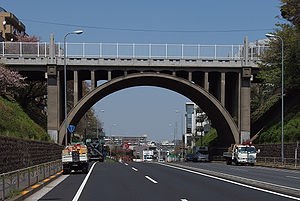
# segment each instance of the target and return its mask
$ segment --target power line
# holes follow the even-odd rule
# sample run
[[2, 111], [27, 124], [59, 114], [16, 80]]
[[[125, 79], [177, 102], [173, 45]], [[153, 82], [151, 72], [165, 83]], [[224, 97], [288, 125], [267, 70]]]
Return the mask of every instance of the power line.
[[70, 27], [74, 27], [92, 29], [107, 30], [120, 31], [139, 32], [148, 32], [167, 33], [220, 33], [239, 32], [251, 32], [266, 31], [270, 31], [274, 29], [238, 29], [218, 30], [169, 30], [149, 29], [142, 29], [122, 28], [105, 27], [101, 26], [91, 26], [75, 24], [60, 23], [54, 22], [36, 20], [26, 19], [21, 19], [22, 21], [26, 21], [36, 23], [53, 25]]

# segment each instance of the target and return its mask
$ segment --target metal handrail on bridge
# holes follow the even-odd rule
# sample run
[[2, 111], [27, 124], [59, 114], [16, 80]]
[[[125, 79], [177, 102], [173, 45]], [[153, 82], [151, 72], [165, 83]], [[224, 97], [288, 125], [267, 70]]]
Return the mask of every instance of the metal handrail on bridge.
[[[135, 58], [156, 59], [197, 59], [220, 60], [243, 60], [244, 45], [199, 45], [177, 44], [139, 44], [117, 43], [66, 43], [66, 56], [69, 57], [94, 58], [119, 58], [130, 59]], [[48, 57], [50, 54], [50, 47], [49, 43], [43, 42], [0, 42], [0, 57], [7, 57], [11, 56], [22, 57]], [[249, 45], [249, 59], [254, 61], [259, 60], [259, 57], [264, 50], [269, 47], [262, 45]], [[57, 57], [64, 57], [63, 43], [55, 43], [54, 48], [56, 58]]]

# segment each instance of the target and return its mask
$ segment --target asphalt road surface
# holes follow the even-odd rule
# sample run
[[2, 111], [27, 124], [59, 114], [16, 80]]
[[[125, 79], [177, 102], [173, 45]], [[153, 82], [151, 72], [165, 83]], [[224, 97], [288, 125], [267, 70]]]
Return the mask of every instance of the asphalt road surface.
[[[110, 201], [180, 201], [231, 201], [238, 200], [247, 201], [260, 200], [271, 201], [300, 200], [300, 197], [291, 196], [274, 192], [228, 180], [181, 168], [175, 168], [170, 166], [166, 163], [133, 163], [106, 162], [91, 164], [90, 170], [88, 174], [73, 173], [69, 175], [64, 175], [59, 178], [61, 182], [52, 186], [47, 193], [38, 198], [37, 195], [26, 200], [51, 200]], [[259, 175], [263, 175], [263, 172], [274, 171], [274, 180], [279, 180], [275, 174], [286, 174], [274, 169], [267, 169], [255, 167], [244, 167], [226, 166], [222, 164], [206, 163], [208, 164], [187, 163], [187, 165], [201, 166], [210, 169], [214, 167], [216, 171], [225, 171], [227, 168], [232, 174], [238, 172], [242, 173], [241, 175], [252, 177], [258, 179]], [[289, 177], [283, 177], [281, 184], [290, 181], [292, 187], [298, 184], [295, 188], [299, 188], [299, 176], [298, 172], [288, 172]], [[244, 173], [242, 170], [238, 171], [229, 168], [244, 168]], [[269, 182], [273, 182], [272, 178]]]

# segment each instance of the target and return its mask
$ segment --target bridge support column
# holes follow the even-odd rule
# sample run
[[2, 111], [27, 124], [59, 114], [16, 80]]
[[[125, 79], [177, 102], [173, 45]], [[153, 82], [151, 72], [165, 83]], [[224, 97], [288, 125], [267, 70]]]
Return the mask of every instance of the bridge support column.
[[108, 76], [108, 81], [110, 81], [112, 77], [112, 75], [111, 71], [106, 72], [108, 73], [107, 78]]
[[95, 73], [95, 71], [91, 71], [91, 90], [93, 90], [97, 87], [97, 83]]
[[241, 117], [240, 134], [240, 142], [243, 142], [250, 139], [250, 95], [251, 91], [250, 86], [251, 68], [243, 68], [242, 78], [241, 79], [240, 98], [240, 109], [241, 109], [240, 113]]
[[74, 71], [74, 84], [73, 82], [74, 86], [74, 105], [76, 105], [79, 99], [79, 85], [78, 80], [79, 82], [78, 75], [78, 71]]
[[188, 72], [188, 80], [191, 81], [192, 81], [192, 72]]
[[209, 91], [209, 85], [208, 76], [208, 72], [205, 72], [204, 77], [204, 89], [207, 91]]
[[225, 73], [221, 73], [221, 102], [222, 106], [226, 107], [225, 106]]
[[75, 106], [82, 97], [82, 80], [79, 75], [78, 71], [74, 71], [74, 104]]
[[47, 83], [47, 110], [48, 114], [47, 119], [47, 130], [50, 137], [54, 142], [58, 143], [58, 134], [60, 118], [60, 107], [59, 109], [60, 102], [59, 104], [60, 96], [60, 92], [59, 85], [60, 87], [59, 78], [59, 71], [57, 71], [56, 66], [48, 66], [47, 69], [47, 78], [48, 76]]

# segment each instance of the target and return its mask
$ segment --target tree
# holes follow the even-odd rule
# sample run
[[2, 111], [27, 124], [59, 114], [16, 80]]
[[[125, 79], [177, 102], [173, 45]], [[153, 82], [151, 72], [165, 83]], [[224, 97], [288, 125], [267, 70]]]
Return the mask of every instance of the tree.
[[21, 76], [18, 72], [14, 71], [11, 70], [4, 66], [5, 65], [0, 64], [0, 95], [5, 95], [9, 94], [11, 95], [15, 95], [15, 89], [20, 88], [22, 88], [26, 86], [26, 85], [25, 81], [24, 83], [25, 77]]
[[[279, 36], [283, 39], [284, 43], [284, 64], [285, 86], [286, 92], [293, 90], [298, 90], [300, 85], [300, 76], [299, 78], [300, 70], [300, 66], [296, 64], [298, 63], [296, 56], [297, 49], [296, 44], [296, 29], [294, 25], [288, 24], [276, 24], [277, 28], [274, 34]], [[261, 59], [262, 61], [260, 71], [257, 77], [262, 80], [264, 84], [269, 84], [267, 85], [273, 86], [274, 90], [280, 88], [281, 84], [281, 41], [276, 38], [270, 40], [269, 45], [269, 49], [265, 51]]]
[[300, 1], [298, 0], [280, 0], [282, 1], [281, 10], [281, 16], [285, 19], [292, 23], [295, 26], [296, 30], [296, 59], [297, 63], [296, 64], [298, 67], [299, 69], [300, 63]]

